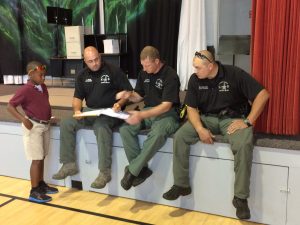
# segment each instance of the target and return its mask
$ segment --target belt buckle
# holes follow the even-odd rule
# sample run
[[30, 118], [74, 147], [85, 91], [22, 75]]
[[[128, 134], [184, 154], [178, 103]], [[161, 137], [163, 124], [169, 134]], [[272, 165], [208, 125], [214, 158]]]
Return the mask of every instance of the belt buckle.
[[40, 123], [43, 124], [49, 124], [49, 121], [41, 120], [40, 119]]
[[37, 118], [30, 118], [29, 116], [30, 119], [41, 124], [49, 124], [49, 121], [36, 119]]

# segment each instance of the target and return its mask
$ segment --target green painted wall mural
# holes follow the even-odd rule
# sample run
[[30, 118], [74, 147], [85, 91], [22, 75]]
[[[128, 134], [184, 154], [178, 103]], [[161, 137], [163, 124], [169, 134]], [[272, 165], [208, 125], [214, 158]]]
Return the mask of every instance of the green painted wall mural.
[[147, 0], [104, 0], [105, 22], [105, 32], [109, 34], [120, 33], [127, 33], [127, 24], [129, 21], [134, 19], [145, 12], [145, 5]]
[[[0, 52], [5, 52], [5, 54], [0, 54], [0, 74], [20, 74], [24, 73], [26, 63], [31, 60], [35, 59], [49, 65], [49, 59], [56, 54], [55, 47], [56, 28], [54, 24], [47, 24], [47, 6], [54, 6], [72, 9], [73, 13], [73, 25], [82, 25], [82, 18], [86, 26], [90, 26], [94, 22], [95, 33], [99, 32], [99, 5], [98, 0], [16, 0], [0, 0]], [[147, 41], [137, 35], [147, 33], [149, 23], [148, 20], [150, 14], [156, 12], [158, 5], [170, 4], [169, 1], [151, 0], [103, 0], [104, 4], [105, 32], [110, 34], [117, 33], [132, 33], [128, 37], [130, 49], [129, 56], [134, 59], [129, 62], [139, 63], [138, 58], [138, 52], [142, 46], [136, 46], [139, 39], [139, 45], [150, 44], [155, 44], [154, 39], [147, 34]], [[59, 26], [59, 50], [58, 55], [65, 56], [64, 30], [63, 26]], [[131, 66], [134, 68], [132, 73], [135, 74], [137, 70], [136, 66]], [[160, 27], [158, 23], [156, 30]], [[143, 32], [145, 28], [147, 32]]]
[[18, 27], [18, 23], [17, 18], [18, 20], [17, 9], [17, 5], [15, 0], [5, 0], [0, 2], [0, 30], [1, 38], [6, 39], [8, 42], [12, 44], [13, 48], [16, 49], [16, 52], [19, 57], [21, 57], [20, 50], [20, 35]]
[[[97, 0], [30, 0], [0, 0], [0, 42], [10, 46], [11, 52], [16, 60], [25, 61], [33, 58], [41, 61], [45, 63], [49, 63], [49, 58], [55, 54], [55, 24], [47, 24], [47, 6], [54, 6], [72, 9], [73, 13], [73, 25], [82, 25], [82, 18], [85, 25], [91, 25], [92, 21], [99, 21], [96, 17], [98, 10], [98, 5]], [[59, 43], [60, 48], [59, 51], [60, 55], [65, 55], [64, 32], [63, 26], [59, 26], [59, 34], [60, 38]], [[6, 49], [6, 46], [0, 46], [1, 50]]]

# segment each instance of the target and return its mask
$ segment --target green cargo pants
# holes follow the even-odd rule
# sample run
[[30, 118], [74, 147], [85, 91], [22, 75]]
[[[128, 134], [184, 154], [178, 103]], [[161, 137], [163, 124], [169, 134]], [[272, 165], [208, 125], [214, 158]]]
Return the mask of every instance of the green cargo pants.
[[[249, 197], [249, 191], [251, 170], [253, 153], [253, 128], [251, 127], [239, 130], [232, 134], [227, 134], [227, 128], [234, 119], [228, 118], [224, 119], [220, 119], [216, 117], [206, 116], [202, 115], [201, 120], [204, 126], [214, 134], [222, 134], [229, 141], [234, 157], [234, 170], [235, 174], [234, 195], [239, 198], [245, 199]], [[190, 145], [194, 144], [200, 140], [198, 134], [189, 121], [188, 121], [174, 134], [173, 147], [174, 154], [173, 159], [173, 166], [174, 184], [183, 187], [190, 187], [189, 178], [189, 161]]]
[[[142, 122], [136, 125], [131, 125], [125, 124], [119, 129], [123, 144], [126, 155], [129, 162], [129, 170], [134, 176], [138, 175], [143, 167], [148, 165], [147, 163], [161, 147], [165, 144], [167, 137], [174, 133], [178, 129], [179, 125], [178, 116], [175, 110], [173, 109], [159, 116], [143, 120]], [[147, 135], [147, 139], [143, 143], [141, 148], [138, 140], [138, 135], [141, 129], [150, 129], [150, 131]]]
[[[60, 126], [60, 162], [63, 163], [76, 162], [75, 146], [76, 148], [76, 132], [86, 126], [92, 126], [94, 133], [96, 137], [98, 148], [98, 155], [99, 159], [98, 163], [98, 167], [101, 172], [103, 172], [111, 168], [112, 158], [112, 143], [113, 133], [112, 129], [122, 123], [122, 120], [102, 115], [97, 117], [86, 117], [80, 120], [72, 118], [68, 118], [61, 121]], [[90, 111], [91, 109], [85, 107], [84, 111]]]

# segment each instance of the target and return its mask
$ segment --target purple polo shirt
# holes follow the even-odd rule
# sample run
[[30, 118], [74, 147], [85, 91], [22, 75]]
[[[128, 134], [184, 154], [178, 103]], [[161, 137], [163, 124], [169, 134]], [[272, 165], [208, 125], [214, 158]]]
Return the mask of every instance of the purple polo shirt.
[[49, 101], [49, 96], [47, 88], [45, 84], [41, 84], [43, 91], [44, 92], [40, 92], [31, 81], [29, 81], [24, 85], [17, 90], [14, 96], [10, 99], [9, 104], [10, 104], [15, 107], [19, 106], [20, 105], [27, 116], [33, 118], [41, 120], [50, 120], [51, 116], [51, 109]]

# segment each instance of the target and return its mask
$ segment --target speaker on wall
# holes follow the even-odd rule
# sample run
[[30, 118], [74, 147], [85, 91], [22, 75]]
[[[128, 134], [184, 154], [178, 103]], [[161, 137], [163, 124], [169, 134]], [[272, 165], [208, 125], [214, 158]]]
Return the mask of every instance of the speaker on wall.
[[81, 70], [82, 70], [84, 66], [83, 64], [84, 64], [82, 59], [66, 59], [65, 61], [64, 59], [63, 72], [64, 76], [67, 77], [72, 77], [72, 78], [76, 77], [77, 73]]
[[72, 25], [72, 9], [66, 9], [64, 8], [47, 6], [47, 23], [50, 23], [60, 25], [68, 25], [68, 26]]
[[50, 61], [50, 75], [53, 77], [62, 77], [63, 75], [63, 60], [58, 58], [59, 59], [51, 58]]

